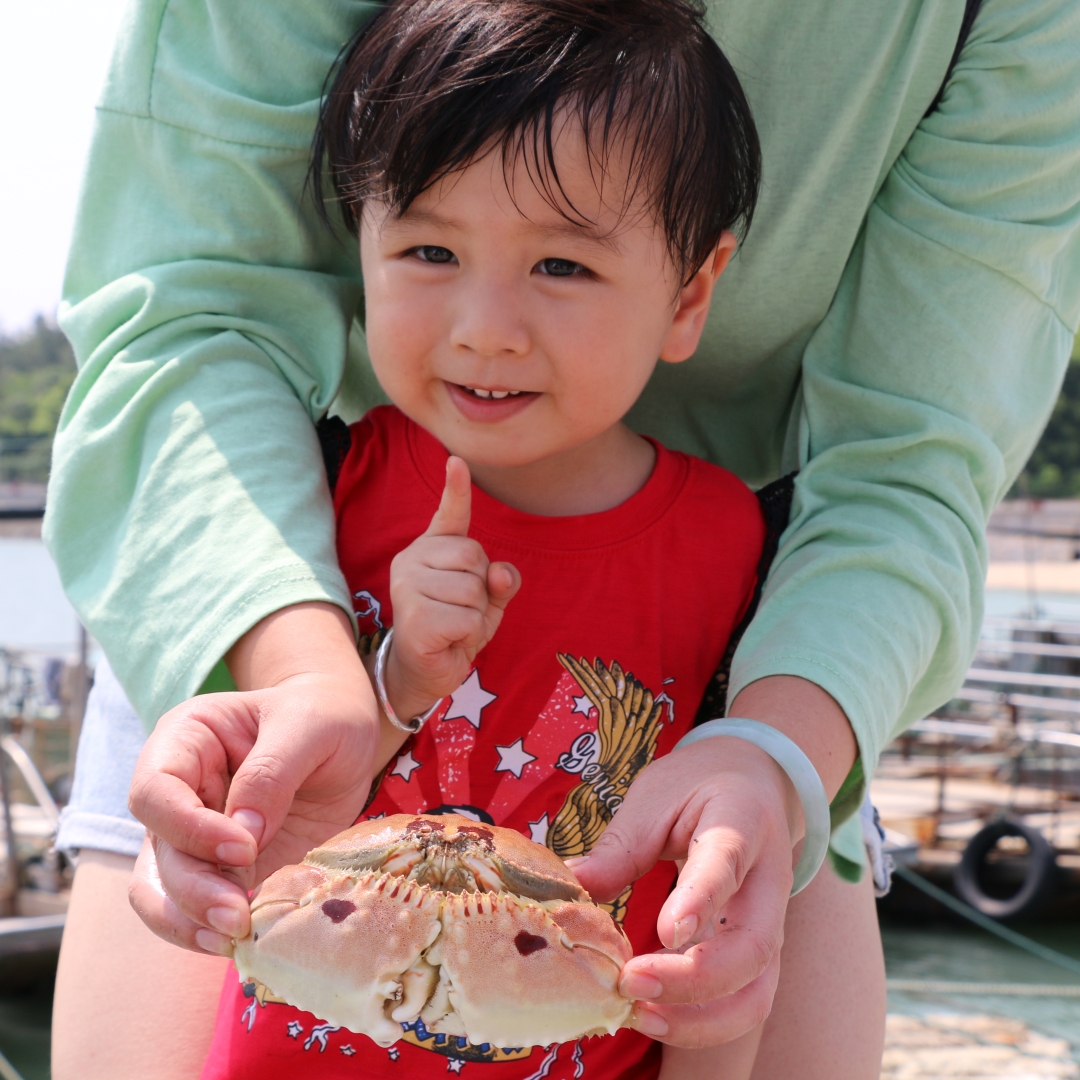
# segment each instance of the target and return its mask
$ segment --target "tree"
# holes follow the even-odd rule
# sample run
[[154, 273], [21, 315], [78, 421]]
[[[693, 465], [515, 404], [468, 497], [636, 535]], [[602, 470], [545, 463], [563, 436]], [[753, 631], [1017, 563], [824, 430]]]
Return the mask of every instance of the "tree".
[[42, 483], [47, 481], [53, 438], [64, 402], [76, 373], [74, 358], [70, 345], [60, 330], [39, 316], [31, 330], [17, 337], [0, 337], [0, 481], [16, 480], [31, 483]]
[[1046, 498], [1080, 497], [1080, 337], [1078, 337], [1059, 397], [1055, 405], [1046, 429], [1014, 488], [1013, 494], [1026, 494], [1033, 497]]

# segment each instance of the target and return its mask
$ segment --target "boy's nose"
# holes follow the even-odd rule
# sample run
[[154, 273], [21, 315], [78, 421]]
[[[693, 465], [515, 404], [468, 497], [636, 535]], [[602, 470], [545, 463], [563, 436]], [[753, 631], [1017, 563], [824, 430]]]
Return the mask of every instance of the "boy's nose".
[[451, 329], [450, 344], [455, 348], [463, 348], [484, 358], [508, 355], [524, 355], [530, 350], [531, 342], [524, 311], [514, 290], [499, 282], [473, 282], [468, 285], [457, 308]]

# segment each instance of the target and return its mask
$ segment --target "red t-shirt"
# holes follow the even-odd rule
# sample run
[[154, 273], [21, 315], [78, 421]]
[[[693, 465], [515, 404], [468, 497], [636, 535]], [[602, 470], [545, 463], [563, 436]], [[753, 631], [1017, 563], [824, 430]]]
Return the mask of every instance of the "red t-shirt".
[[[584, 853], [620, 804], [631, 779], [654, 758], [669, 752], [690, 727], [711, 677], [752, 595], [765, 530], [757, 499], [737, 478], [719, 468], [656, 444], [657, 462], [645, 486], [623, 504], [599, 514], [546, 518], [513, 510], [473, 487], [471, 533], [491, 559], [511, 561], [521, 571], [522, 583], [493, 641], [478, 655], [474, 670], [392, 762], [365, 817], [450, 810], [521, 831], [566, 858]], [[258, 984], [241, 985], [232, 971], [225, 982], [203, 1080], [292, 1080], [297, 1077], [410, 1079], [466, 1072], [479, 1080], [605, 1080], [656, 1077], [660, 1045], [632, 1030], [550, 1047], [506, 1050], [427, 1032], [420, 1021], [404, 1027], [402, 1040], [389, 1049], [278, 1001]], [[447, 451], [395, 408], [382, 406], [351, 428], [352, 441], [335, 489], [338, 555], [367, 641], [392, 624], [389, 584], [391, 559], [425, 531], [441, 497]], [[677, 876], [673, 862], [661, 862], [609, 907], [622, 923], [636, 954], [659, 949], [655, 919]]]

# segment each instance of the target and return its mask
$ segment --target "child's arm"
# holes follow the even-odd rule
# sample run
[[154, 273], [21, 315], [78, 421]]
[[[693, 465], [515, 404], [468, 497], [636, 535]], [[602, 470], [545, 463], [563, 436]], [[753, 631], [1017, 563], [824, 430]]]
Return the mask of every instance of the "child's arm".
[[[442, 698], [452, 693], [465, 679], [476, 655], [496, 633], [505, 608], [520, 587], [520, 575], [514, 566], [504, 562], [490, 563], [480, 543], [467, 537], [471, 511], [471, 484], [468, 466], [459, 457], [449, 457], [441, 503], [425, 533], [392, 560], [390, 589], [393, 611], [394, 636], [387, 660], [385, 682], [391, 706], [402, 721], [421, 714]], [[374, 672], [374, 656], [365, 661], [369, 674]]]

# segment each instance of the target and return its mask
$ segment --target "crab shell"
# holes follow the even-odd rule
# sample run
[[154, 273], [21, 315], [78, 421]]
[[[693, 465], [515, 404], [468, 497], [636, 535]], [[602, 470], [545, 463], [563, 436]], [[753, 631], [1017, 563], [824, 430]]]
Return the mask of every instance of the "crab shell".
[[301, 864], [283, 867], [265, 881], [251, 900], [251, 934], [234, 945], [234, 959], [242, 979], [255, 978], [291, 1004], [388, 1047], [402, 1037], [401, 1024], [419, 1019], [430, 1033], [465, 1036], [474, 1044], [520, 1047], [570, 1041], [588, 1034], [612, 1033], [629, 1021], [632, 1003], [617, 992], [619, 973], [633, 952], [623, 932], [606, 911], [594, 904], [571, 872], [551, 851], [513, 831], [451, 815], [397, 815], [355, 825], [309, 853]]

